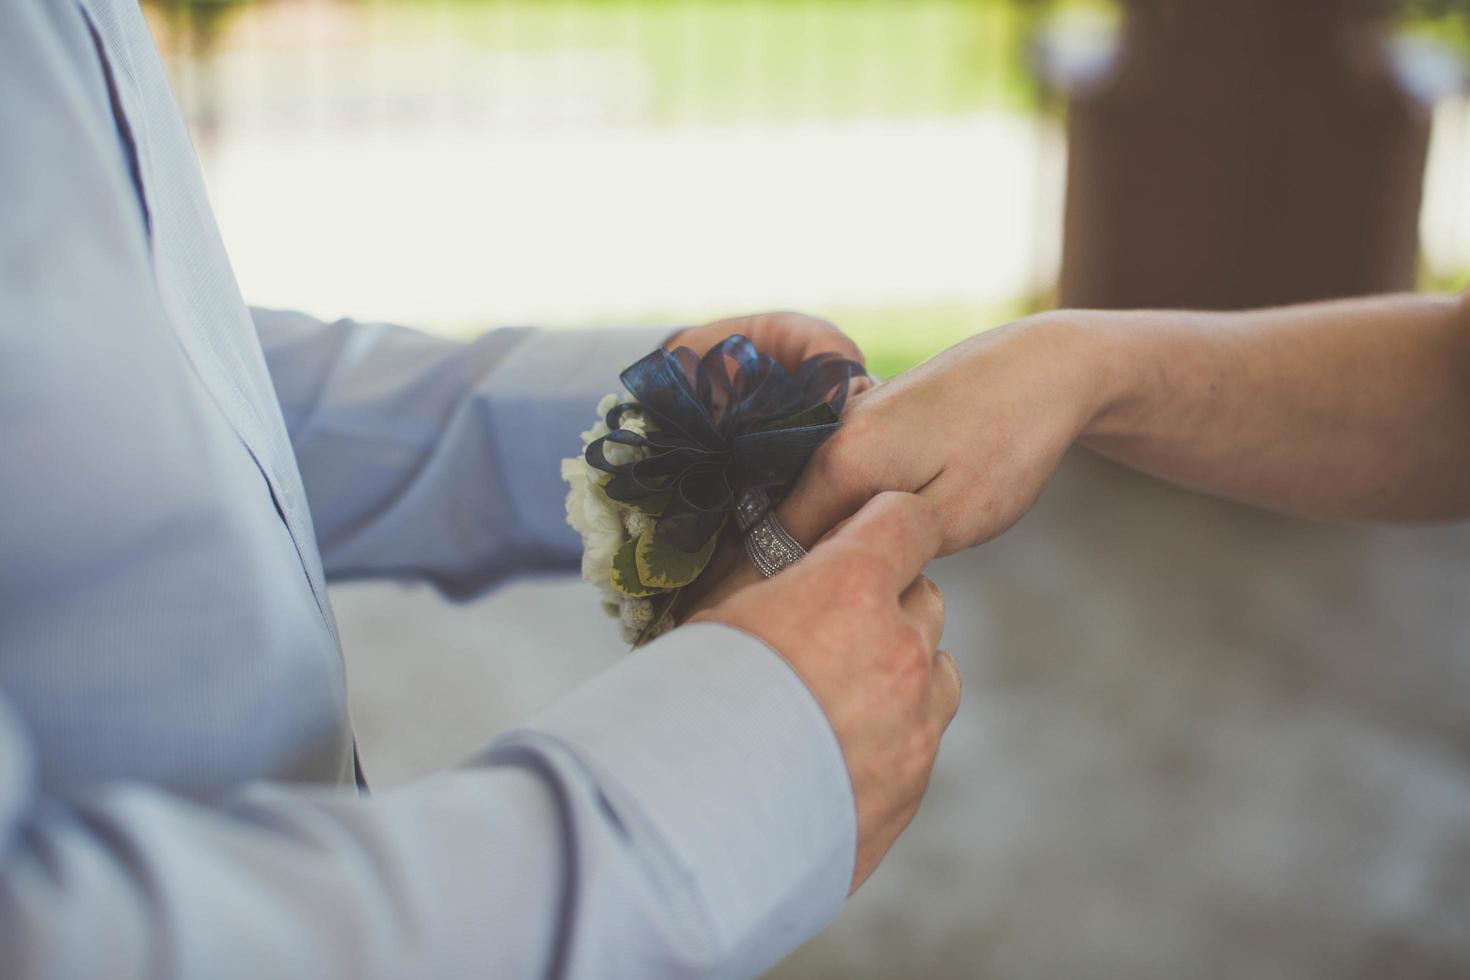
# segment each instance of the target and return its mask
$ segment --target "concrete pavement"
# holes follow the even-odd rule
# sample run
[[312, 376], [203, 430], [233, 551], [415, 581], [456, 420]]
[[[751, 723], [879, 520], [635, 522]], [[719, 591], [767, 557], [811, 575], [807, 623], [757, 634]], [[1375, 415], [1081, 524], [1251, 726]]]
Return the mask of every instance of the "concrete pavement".
[[[945, 640], [965, 675], [964, 704], [947, 737], [926, 802], [910, 831], [835, 924], [772, 974], [781, 980], [895, 978], [1433, 978], [1470, 976], [1470, 575], [1470, 527], [1403, 530], [1345, 528], [1287, 520], [1175, 490], [1083, 454], [1069, 460], [1035, 510], [1001, 541], [934, 566], [950, 608]], [[460, 760], [492, 736], [623, 654], [584, 585], [560, 581], [516, 585], [471, 606], [449, 606], [427, 590], [363, 584], [336, 591], [359, 734], [370, 775], [383, 786]]]

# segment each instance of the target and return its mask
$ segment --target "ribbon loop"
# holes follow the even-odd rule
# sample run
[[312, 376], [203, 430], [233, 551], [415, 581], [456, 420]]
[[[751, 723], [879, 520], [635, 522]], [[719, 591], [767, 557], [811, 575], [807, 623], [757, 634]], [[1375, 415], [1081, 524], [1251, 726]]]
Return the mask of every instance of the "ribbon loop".
[[[605, 490], [614, 499], [634, 504], [667, 494], [659, 524], [671, 542], [684, 551], [697, 553], [724, 524], [742, 489], [763, 488], [776, 500], [819, 446], [837, 430], [852, 378], [866, 375], [860, 363], [827, 353], [806, 359], [792, 373], [742, 335], [734, 335], [720, 342], [701, 358], [690, 349], [656, 350], [623, 371], [620, 378], [636, 401], [617, 405], [606, 416], [611, 433], [589, 444], [584, 457], [590, 465], [613, 476]], [[633, 447], [641, 458], [616, 465], [605, 457], [604, 442]], [[621, 429], [622, 417], [632, 410], [644, 415], [646, 436]]]

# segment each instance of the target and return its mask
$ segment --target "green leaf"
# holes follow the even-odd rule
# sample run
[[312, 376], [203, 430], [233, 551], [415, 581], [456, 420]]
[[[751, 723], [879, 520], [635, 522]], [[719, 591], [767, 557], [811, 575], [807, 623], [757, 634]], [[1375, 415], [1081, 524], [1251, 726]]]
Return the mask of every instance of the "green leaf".
[[645, 597], [654, 595], [661, 591], [658, 587], [645, 587], [640, 578], [637, 556], [638, 539], [629, 539], [623, 543], [614, 556], [611, 569], [611, 585], [620, 593], [633, 597]]
[[723, 523], [698, 552], [689, 553], [679, 549], [658, 534], [657, 525], [644, 532], [636, 542], [636, 572], [641, 582], [663, 589], [677, 589], [689, 584], [702, 572], [712, 556], [723, 528]]
[[822, 402], [785, 418], [765, 422], [751, 430], [760, 432], [780, 430], [805, 426], [826, 424], [837, 421], [839, 417], [828, 402]]

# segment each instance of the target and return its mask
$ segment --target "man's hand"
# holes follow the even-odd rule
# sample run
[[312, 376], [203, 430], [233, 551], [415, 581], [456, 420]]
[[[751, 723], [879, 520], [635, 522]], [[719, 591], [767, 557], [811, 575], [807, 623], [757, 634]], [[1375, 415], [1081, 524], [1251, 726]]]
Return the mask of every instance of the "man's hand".
[[[834, 325], [827, 321], [797, 313], [776, 312], [726, 319], [680, 331], [665, 346], [671, 350], [679, 346], [687, 346], [701, 356], [720, 341], [734, 334], [742, 334], [751, 340], [759, 351], [770, 355], [786, 368], [792, 371], [803, 360], [821, 353], [833, 353], [864, 364], [864, 357], [856, 345]], [[862, 390], [860, 383], [854, 390]]]
[[[788, 370], [794, 370], [805, 359], [827, 352], [865, 364], [864, 355], [854, 342], [828, 321], [794, 312], [775, 312], [729, 318], [680, 331], [665, 343], [668, 351], [684, 345], [702, 356], [716, 344], [730, 336], [740, 334], [751, 340], [758, 350], [773, 357]], [[741, 546], [722, 545], [699, 582], [690, 591], [688, 608], [698, 609], [708, 605], [708, 593], [715, 588], [725, 595], [734, 588], [759, 580], [759, 575], [750, 564]], [[855, 397], [872, 386], [868, 377], [856, 377], [850, 382], [849, 395]], [[834, 519], [812, 536], [812, 541], [836, 523]], [[849, 517], [850, 511], [839, 516]]]
[[960, 677], [952, 657], [937, 649], [943, 626], [943, 600], [937, 588], [919, 572], [940, 546], [940, 533], [928, 506], [913, 494], [885, 493], [875, 497], [801, 561], [775, 578], [733, 592], [696, 614], [693, 621], [718, 621], [756, 636], [786, 659], [812, 692], [832, 723], [848, 767], [857, 807], [858, 843], [852, 889], [866, 879], [916, 812], [927, 785], [941, 736], [958, 708]]

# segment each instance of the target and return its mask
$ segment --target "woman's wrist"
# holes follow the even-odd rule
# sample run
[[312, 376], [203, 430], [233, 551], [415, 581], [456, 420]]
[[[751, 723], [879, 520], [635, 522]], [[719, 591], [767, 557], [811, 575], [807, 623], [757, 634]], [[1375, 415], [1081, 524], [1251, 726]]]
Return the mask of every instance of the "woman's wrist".
[[1141, 359], [1132, 342], [1134, 338], [1119, 313], [1089, 310], [1057, 310], [1035, 315], [1022, 322], [1036, 345], [1036, 356], [1044, 358], [1053, 366], [1057, 397], [1063, 398], [1069, 409], [1076, 439], [1119, 435], [1124, 427], [1127, 411], [1141, 389], [1140, 376]]

